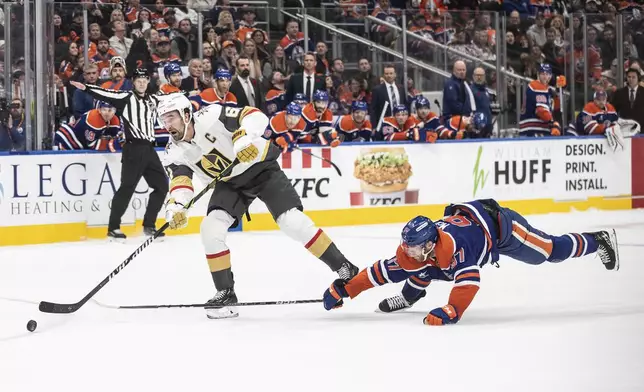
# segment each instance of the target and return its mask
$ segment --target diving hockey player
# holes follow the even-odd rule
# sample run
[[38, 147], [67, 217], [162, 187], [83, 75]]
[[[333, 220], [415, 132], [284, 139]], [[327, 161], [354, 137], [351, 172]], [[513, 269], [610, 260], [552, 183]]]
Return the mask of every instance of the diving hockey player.
[[184, 227], [188, 224], [187, 211], [184, 206], [194, 195], [192, 180], [196, 174], [203, 184], [208, 184], [236, 159], [240, 160], [230, 175], [219, 181], [214, 189], [208, 205], [207, 214], [201, 225], [201, 236], [208, 263], [217, 293], [208, 303], [220, 308], [210, 308], [206, 310], [208, 318], [221, 318], [238, 316], [237, 310], [225, 306], [237, 302], [231, 265], [231, 254], [225, 240], [229, 227], [235, 227], [256, 197], [265, 203], [279, 227], [289, 236], [300, 243], [337, 273], [341, 279], [348, 280], [358, 272], [358, 268], [351, 264], [338, 249], [331, 239], [303, 213], [301, 200], [275, 159], [280, 155], [279, 149], [268, 140], [262, 137], [268, 125], [268, 118], [259, 110], [251, 107], [235, 108], [213, 104], [193, 114], [191, 102], [182, 94], [176, 93], [159, 97], [158, 112], [162, 122], [172, 137], [163, 160], [171, 178], [169, 199], [166, 204], [166, 219], [172, 229]]
[[585, 105], [583, 109], [578, 115], [575, 122], [570, 124], [566, 133], [570, 135], [578, 136], [583, 135], [605, 135], [609, 145], [615, 151], [618, 146], [624, 149], [624, 140], [618, 120], [619, 119], [615, 109], [611, 104], [607, 102], [607, 96], [606, 92], [602, 90], [597, 90], [593, 96], [593, 100]]
[[501, 254], [528, 264], [539, 265], [546, 261], [556, 263], [590, 254], [597, 253], [607, 270], [619, 270], [619, 260], [615, 230], [589, 233], [571, 233], [560, 236], [550, 235], [534, 228], [521, 215], [510, 209], [502, 207], [492, 198], [447, 206], [444, 212], [445, 217], [435, 222], [423, 216], [418, 216], [407, 223], [402, 231], [402, 240], [395, 257], [377, 262], [362, 271], [348, 282], [337, 279], [324, 294], [324, 306], [328, 310], [343, 306], [343, 298], [354, 298], [362, 292], [376, 286], [405, 281], [401, 294], [384, 300], [379, 305], [380, 310], [387, 313], [411, 307], [425, 295], [425, 290], [432, 280], [454, 281], [454, 285], [446, 305], [432, 310], [423, 320], [424, 324], [435, 325], [455, 324], [459, 321], [479, 290], [480, 280], [480, 268], [489, 262], [496, 265]]

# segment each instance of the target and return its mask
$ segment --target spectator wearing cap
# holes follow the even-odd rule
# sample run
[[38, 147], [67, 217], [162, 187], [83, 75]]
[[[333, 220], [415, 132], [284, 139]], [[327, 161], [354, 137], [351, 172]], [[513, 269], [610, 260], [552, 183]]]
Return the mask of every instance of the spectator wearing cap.
[[151, 55], [152, 61], [156, 68], [163, 68], [166, 64], [171, 63], [181, 64], [181, 59], [176, 55], [171, 53], [171, 45], [170, 40], [166, 35], [161, 35], [158, 42], [156, 46], [156, 52]]
[[238, 106], [238, 102], [237, 98], [230, 90], [232, 76], [228, 70], [222, 69], [218, 69], [215, 73], [215, 78], [214, 87], [208, 88], [203, 91], [199, 95], [194, 97], [194, 100], [199, 102], [199, 108], [207, 106], [216, 103], [225, 106], [236, 107]]
[[[91, 58], [91, 62], [95, 63], [98, 67], [99, 74], [104, 68], [109, 68], [110, 61], [113, 57], [117, 55], [115, 51], [110, 47], [109, 42], [109, 38], [101, 34], [97, 41], [97, 47], [95, 55]], [[96, 84], [93, 82], [89, 84]]]
[[291, 102], [295, 94], [302, 93], [306, 96], [310, 103], [315, 90], [326, 90], [326, 84], [322, 75], [316, 75], [315, 70], [316, 61], [315, 54], [311, 52], [304, 54], [303, 67], [302, 72], [293, 74], [289, 80], [286, 90], [286, 98], [287, 102]]
[[0, 151], [24, 151], [26, 147], [26, 144], [24, 128], [24, 112], [22, 102], [20, 99], [12, 99], [8, 112], [0, 113]]
[[241, 41], [237, 40], [234, 33], [234, 30], [228, 27], [223, 27], [225, 28], [220, 28], [220, 40], [222, 43], [226, 41], [231, 41], [235, 46], [237, 53], [241, 53], [242, 49], [242, 45]]
[[178, 29], [174, 29], [174, 37], [171, 43], [171, 52], [182, 60], [182, 64], [186, 64], [192, 59], [198, 57], [199, 52], [197, 38], [192, 31], [192, 25], [190, 19], [186, 19], [180, 20]]
[[213, 65], [213, 69], [225, 69], [232, 72], [235, 72], [235, 61], [238, 56], [236, 47], [232, 41], [226, 40], [228, 41], [223, 41], [221, 55], [216, 61]]
[[125, 23], [121, 21], [116, 21], [118, 22], [114, 22], [114, 26], [113, 28], [114, 34], [109, 40], [110, 46], [115, 51], [117, 55], [121, 57], [126, 58], [129, 53], [133, 40], [125, 36], [126, 30]]
[[644, 103], [644, 88], [640, 83], [641, 75], [639, 70], [635, 68], [628, 68], [626, 75], [626, 86], [617, 90], [613, 96], [611, 102], [615, 108], [620, 118], [629, 119], [637, 121], [640, 127], [644, 127]]
[[188, 64], [188, 70], [189, 76], [183, 79], [181, 85], [181, 90], [188, 92], [190, 96], [197, 95], [205, 89], [208, 88], [207, 87], [202, 80], [202, 75], [203, 71], [201, 59], [195, 58], [190, 60]]
[[129, 91], [132, 90], [133, 86], [132, 82], [126, 78], [127, 73], [127, 69], [125, 65], [125, 61], [121, 56], [116, 56], [111, 59], [109, 71], [110, 79], [102, 84], [100, 87], [105, 89], [125, 91]]
[[177, 21], [174, 9], [170, 8], [164, 8], [163, 12], [163, 16], [161, 19], [157, 19], [157, 22], [155, 23], [155, 27], [160, 34], [169, 37], [173, 34], [173, 30], [177, 27]]
[[[299, 62], [303, 62], [304, 52], [304, 46], [305, 38], [303, 33], [299, 31], [299, 26], [298, 22], [294, 20], [291, 20], [286, 23], [286, 34], [280, 41], [279, 45], [284, 49], [286, 58], [292, 60]], [[314, 48], [313, 42], [309, 37], [308, 44], [309, 51]]]
[[270, 78], [270, 83], [268, 91], [265, 97], [265, 109], [264, 111], [269, 117], [282, 110], [285, 108], [287, 103], [285, 98], [286, 94], [285, 87], [285, 81], [283, 73], [279, 71], [274, 71]]
[[236, 74], [231, 83], [230, 88], [230, 92], [237, 98], [238, 106], [242, 107], [249, 106], [261, 109], [264, 108], [263, 97], [261, 90], [259, 81], [251, 75], [251, 58], [243, 54], [236, 59]]
[[[85, 113], [95, 107], [94, 98], [83, 90], [75, 89], [73, 93], [72, 107], [73, 109], [73, 115], [77, 120]], [[96, 63], [91, 63], [84, 66], [83, 79], [84, 84], [90, 84], [95, 85], [98, 79], [99, 73], [99, 68]]]

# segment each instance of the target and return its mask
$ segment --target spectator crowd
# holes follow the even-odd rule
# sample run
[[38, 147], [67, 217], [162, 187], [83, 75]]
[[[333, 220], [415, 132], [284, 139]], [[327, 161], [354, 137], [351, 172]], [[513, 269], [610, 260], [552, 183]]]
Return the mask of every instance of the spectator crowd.
[[[150, 93], [186, 92], [196, 108], [215, 103], [234, 106], [255, 106], [271, 117], [283, 111], [303, 118], [306, 124], [331, 133], [315, 140], [321, 143], [366, 139], [413, 140], [428, 139], [417, 131], [431, 123], [439, 137], [455, 137], [441, 116], [427, 111], [412, 80], [401, 81], [392, 65], [374, 71], [368, 58], [357, 58], [347, 65], [342, 58], [333, 56], [326, 43], [309, 38], [305, 52], [305, 38], [297, 20], [285, 20], [282, 31], [276, 35], [258, 15], [258, 10], [248, 6], [231, 5], [229, 0], [80, 0], [77, 8], [57, 4], [53, 22], [55, 49], [57, 121], [70, 128], [91, 110], [109, 109], [82, 91], [77, 90], [68, 82], [77, 81], [117, 90], [132, 90], [131, 76], [136, 69], [145, 69], [151, 78]], [[641, 72], [639, 53], [644, 53], [644, 33], [641, 1], [577, 0], [472, 0], [468, 1], [414, 0], [341, 0], [335, 12], [338, 22], [363, 22], [367, 14], [401, 27], [404, 9], [410, 16], [406, 28], [410, 31], [491, 64], [497, 61], [496, 43], [503, 43], [509, 71], [537, 80], [541, 64], [551, 64], [553, 76], [567, 75], [569, 84], [575, 83], [575, 98], [579, 109], [592, 97], [583, 96], [583, 83], [607, 92], [610, 98], [625, 82], [617, 79], [617, 67]], [[24, 116], [24, 59], [18, 58], [12, 65], [12, 79], [3, 85], [13, 93], [11, 102], [0, 103], [0, 150], [18, 150], [26, 148], [22, 124]], [[368, 39], [391, 48], [399, 44], [399, 33], [385, 26], [372, 23]], [[468, 74], [478, 86], [497, 87], [497, 74], [466, 60]], [[431, 62], [435, 52], [425, 41], [408, 39], [409, 55]], [[617, 58], [616, 17], [623, 14], [624, 58]], [[499, 37], [492, 23], [498, 14], [505, 19], [505, 37]], [[19, 29], [11, 29], [13, 58], [20, 53]], [[88, 10], [88, 47], [84, 48], [83, 10]], [[364, 137], [364, 124], [363, 112], [369, 115], [372, 138]], [[514, 82], [507, 85], [509, 98], [518, 93]], [[167, 134], [159, 127], [159, 145], [167, 143]], [[198, 47], [198, 25], [201, 16], [202, 48]], [[327, 101], [325, 109], [314, 103], [316, 97]], [[451, 65], [460, 58], [457, 54], [450, 54]], [[300, 111], [288, 105], [292, 102], [298, 103]], [[387, 137], [403, 132], [405, 136]], [[583, 43], [588, 44], [585, 58]]]

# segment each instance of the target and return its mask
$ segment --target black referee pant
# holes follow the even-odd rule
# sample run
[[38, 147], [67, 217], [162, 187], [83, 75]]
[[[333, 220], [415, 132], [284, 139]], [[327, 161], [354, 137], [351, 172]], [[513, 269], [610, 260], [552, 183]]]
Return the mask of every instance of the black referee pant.
[[111, 211], [109, 220], [108, 231], [119, 229], [122, 217], [127, 209], [136, 187], [142, 177], [153, 190], [149, 198], [143, 222], [144, 227], [156, 228], [156, 220], [169, 188], [168, 180], [158, 155], [150, 141], [136, 139], [123, 144], [122, 156], [121, 183], [112, 200]]

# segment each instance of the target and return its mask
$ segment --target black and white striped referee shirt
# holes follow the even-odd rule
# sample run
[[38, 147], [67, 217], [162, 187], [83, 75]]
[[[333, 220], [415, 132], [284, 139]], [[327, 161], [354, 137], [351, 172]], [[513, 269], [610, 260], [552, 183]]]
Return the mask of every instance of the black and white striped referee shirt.
[[96, 99], [109, 103], [116, 108], [116, 113], [121, 119], [124, 125], [124, 130], [126, 141], [141, 140], [149, 141], [153, 143], [155, 140], [155, 131], [154, 127], [156, 116], [156, 99], [147, 92], [144, 96], [140, 96], [134, 91], [120, 91], [104, 89], [93, 85], [86, 85], [86, 92]]

